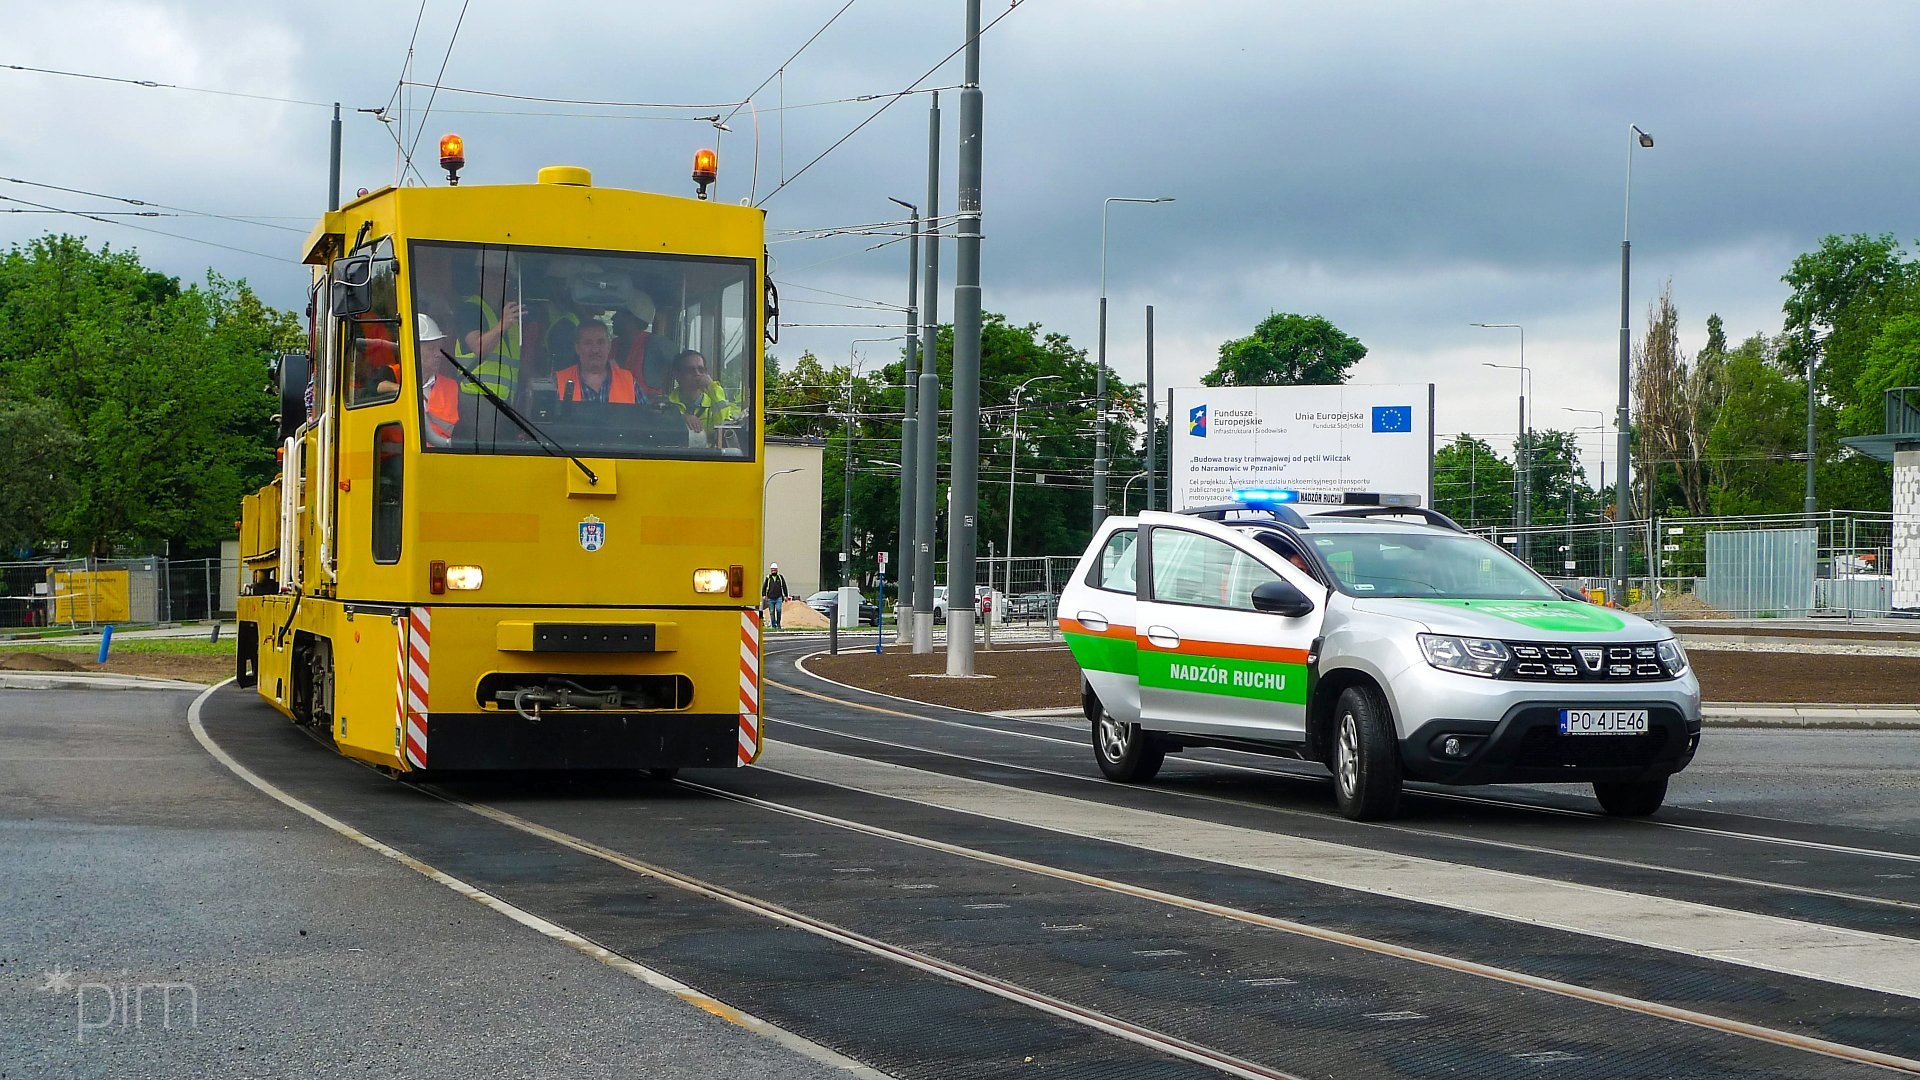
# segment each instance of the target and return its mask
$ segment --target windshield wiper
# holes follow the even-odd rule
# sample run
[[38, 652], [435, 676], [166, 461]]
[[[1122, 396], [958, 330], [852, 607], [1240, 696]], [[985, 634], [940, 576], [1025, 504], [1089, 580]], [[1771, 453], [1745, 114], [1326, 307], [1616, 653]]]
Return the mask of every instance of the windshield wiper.
[[564, 456], [577, 466], [587, 479], [590, 485], [597, 485], [597, 475], [579, 458], [543, 431], [500, 396], [474, 373], [463, 365], [443, 348], [440, 353], [462, 376], [480, 390], [493, 404], [525, 433], [552, 456]]

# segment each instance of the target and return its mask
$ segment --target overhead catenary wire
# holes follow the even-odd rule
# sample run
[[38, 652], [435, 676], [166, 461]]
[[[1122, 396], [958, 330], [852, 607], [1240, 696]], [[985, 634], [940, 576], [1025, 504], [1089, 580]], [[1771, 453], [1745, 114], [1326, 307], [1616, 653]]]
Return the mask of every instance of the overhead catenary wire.
[[856, 0], [847, 0], [840, 8], [765, 79], [737, 103], [728, 114], [718, 120], [716, 126], [722, 126], [729, 120], [757, 94], [776, 78], [783, 75], [788, 66], [832, 26], [846, 11], [852, 7]]
[[0, 201], [16, 202], [43, 210], [77, 217], [102, 223], [144, 232], [271, 260], [281, 263], [288, 261], [284, 256], [274, 255], [194, 237], [117, 220], [87, 212], [52, 206], [9, 196], [0, 195]]
[[244, 99], [327, 108], [331, 108], [333, 103], [302, 99], [161, 82], [154, 80], [129, 78], [11, 64], [0, 64], [0, 69], [11, 70], [55, 76], [122, 84], [146, 88], [166, 89]]
[[[195, 210], [151, 201], [108, 194], [12, 177], [0, 176], [0, 181], [13, 184], [103, 199], [141, 207], [150, 206], [177, 213], [168, 215], [140, 215], [145, 216], [186, 216], [210, 218], [300, 234], [304, 234], [306, 230], [289, 226], [272, 224], [266, 221], [239, 215], [228, 215]], [[289, 216], [288, 220], [301, 220]]]
[[975, 36], [962, 43], [910, 84], [899, 94], [891, 97], [881, 106], [790, 176], [786, 177], [766, 196], [758, 200], [754, 205], [761, 206], [809, 171], [822, 160], [889, 109], [907, 94], [915, 90], [949, 61], [966, 49], [972, 42], [992, 29], [1019, 7], [1019, 0], [1012, 0], [1007, 9], [983, 26]]
[[437, 74], [426, 105], [416, 123], [414, 138], [407, 151], [407, 161], [410, 166], [419, 141], [425, 130], [426, 119], [430, 115], [449, 61], [464, 21], [471, 0], [463, 0], [461, 8], [443, 56], [442, 63]]

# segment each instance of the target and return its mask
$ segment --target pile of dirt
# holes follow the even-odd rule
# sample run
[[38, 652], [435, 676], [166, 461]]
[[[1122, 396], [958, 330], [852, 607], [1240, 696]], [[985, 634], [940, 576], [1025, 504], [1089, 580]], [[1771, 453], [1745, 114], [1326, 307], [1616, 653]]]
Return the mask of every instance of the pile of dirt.
[[[1662, 619], [1699, 620], [1728, 619], [1734, 617], [1709, 605], [1690, 592], [1661, 598], [1660, 607]], [[1645, 615], [1653, 612], [1653, 605], [1650, 599], [1644, 598], [1628, 606], [1629, 610], [1637, 614]]]
[[[945, 673], [945, 651], [923, 656], [891, 649], [885, 653], [851, 652], [809, 660], [808, 668], [827, 678], [866, 689], [928, 703], [984, 712], [1079, 707], [1080, 669], [1064, 646], [1057, 646], [977, 651], [975, 671], [995, 678], [967, 680], [919, 677], [915, 674]], [[1737, 703], [1827, 704], [1874, 706], [1920, 704], [1920, 657], [1767, 652], [1701, 649], [1688, 653], [1707, 701]]]
[[827, 617], [816, 611], [800, 600], [787, 599], [781, 607], [782, 629], [827, 629], [829, 625]]
[[43, 653], [0, 650], [0, 670], [31, 672], [93, 672], [162, 678], [211, 685], [233, 674], [235, 662], [232, 656], [181, 655], [165, 653], [112, 652], [106, 664], [97, 664], [87, 652], [78, 650], [68, 653]]
[[44, 655], [39, 653], [6, 651], [0, 653], [0, 670], [44, 672], [71, 672], [97, 669], [97, 665], [83, 665], [65, 657]]
[[808, 668], [824, 677], [866, 689], [928, 703], [983, 712], [1078, 707], [1080, 703], [1080, 673], [1071, 654], [1062, 644], [978, 650], [975, 655], [975, 672], [988, 678], [958, 679], [927, 677], [946, 673], [945, 649], [921, 656], [897, 647], [878, 654], [869, 650], [809, 659]]

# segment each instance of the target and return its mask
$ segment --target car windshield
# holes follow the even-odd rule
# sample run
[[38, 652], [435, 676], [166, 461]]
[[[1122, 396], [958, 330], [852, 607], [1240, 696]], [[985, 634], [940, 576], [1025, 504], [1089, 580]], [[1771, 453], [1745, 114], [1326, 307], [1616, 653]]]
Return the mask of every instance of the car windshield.
[[427, 450], [482, 454], [538, 454], [546, 451], [493, 403], [505, 401], [568, 451], [589, 456], [750, 459], [754, 448], [753, 411], [757, 357], [755, 267], [751, 260], [415, 241], [407, 268], [416, 320], [409, 330], [435, 338], [418, 340], [423, 437]]
[[1462, 534], [1394, 529], [1330, 533], [1311, 531], [1307, 534], [1317, 554], [1329, 567], [1339, 590], [1357, 597], [1517, 600], [1558, 600], [1564, 597], [1506, 552], [1483, 540]]

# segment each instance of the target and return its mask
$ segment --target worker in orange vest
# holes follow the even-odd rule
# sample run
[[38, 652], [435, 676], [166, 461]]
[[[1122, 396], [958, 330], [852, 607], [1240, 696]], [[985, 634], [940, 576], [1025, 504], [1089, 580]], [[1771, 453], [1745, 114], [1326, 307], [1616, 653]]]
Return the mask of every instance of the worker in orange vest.
[[431, 446], [446, 446], [451, 444], [459, 413], [459, 377], [448, 363], [443, 353], [451, 348], [451, 341], [429, 315], [422, 313], [417, 316], [418, 328], [418, 360], [424, 376], [422, 392], [425, 399], [426, 441]]
[[631, 372], [612, 363], [611, 337], [606, 325], [597, 319], [584, 320], [574, 335], [574, 351], [578, 362], [554, 373], [554, 385], [560, 401], [575, 402], [581, 401], [635, 404], [637, 400], [635, 381]]

